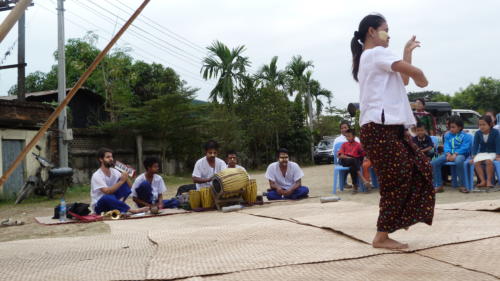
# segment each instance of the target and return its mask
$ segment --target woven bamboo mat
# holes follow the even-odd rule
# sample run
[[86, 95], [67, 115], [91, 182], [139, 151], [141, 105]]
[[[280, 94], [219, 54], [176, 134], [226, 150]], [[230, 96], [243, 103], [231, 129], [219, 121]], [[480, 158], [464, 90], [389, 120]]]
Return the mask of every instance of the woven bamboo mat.
[[149, 236], [158, 246], [158, 250], [153, 258], [147, 275], [149, 279], [170, 279], [211, 274], [217, 274], [238, 271], [304, 263], [329, 261], [350, 258], [356, 258], [390, 252], [386, 250], [374, 249], [369, 245], [355, 241], [329, 231], [277, 220], [255, 217], [243, 214], [224, 214], [211, 220], [194, 221], [193, 214], [181, 217], [191, 217], [189, 221], [179, 228], [178, 222], [173, 222], [167, 218], [161, 223], [163, 231], [150, 231]]
[[465, 202], [446, 204], [440, 204], [436, 205], [436, 208], [440, 209], [451, 210], [459, 210], [482, 211], [500, 211], [500, 200], [484, 200], [482, 201], [477, 201]]
[[255, 206], [251, 208], [246, 208], [240, 211], [240, 212], [254, 215], [289, 220], [293, 218], [307, 216], [321, 215], [326, 213], [331, 214], [341, 213], [356, 212], [362, 209], [369, 209], [378, 210], [377, 206], [363, 204], [350, 201], [337, 201], [339, 202], [321, 203], [316, 202], [310, 203], [297, 204], [293, 202], [289, 202], [288, 204], [284, 204], [273, 206]]
[[[376, 223], [378, 215], [378, 207], [352, 202], [336, 202], [332, 203], [313, 203], [264, 207], [246, 209], [241, 212], [259, 216], [278, 218], [330, 229], [341, 232], [354, 238], [370, 243], [376, 230]], [[393, 234], [394, 238], [410, 244], [409, 251], [460, 242], [469, 241], [500, 235], [500, 217], [497, 213], [443, 210], [437, 209], [432, 227], [422, 224], [413, 225], [409, 231], [398, 231]]]
[[500, 238], [493, 238], [455, 245], [451, 245], [420, 251], [419, 254], [443, 261], [466, 268], [488, 273], [500, 278]]
[[85, 237], [57, 238], [47, 239], [22, 240], [0, 243], [0, 279], [5, 280], [109, 280], [123, 279], [132, 280], [145, 279], [148, 263], [155, 250], [154, 246], [145, 235], [130, 234], [126, 235], [108, 235]]
[[359, 259], [310, 264], [294, 265], [264, 269], [252, 270], [220, 275], [184, 279], [185, 281], [226, 280], [252, 281], [255, 280], [287, 280], [295, 281], [310, 280], [330, 280], [357, 281], [362, 280], [407, 281], [429, 281], [433, 280], [446, 281], [464, 281], [477, 280], [488, 281], [497, 279], [484, 273], [471, 271], [414, 254], [393, 254], [389, 255], [383, 255]]
[[[496, 213], [484, 212], [440, 210], [435, 211], [433, 226], [420, 223], [412, 226], [409, 231], [400, 230], [392, 234], [392, 238], [402, 242], [409, 243], [410, 247], [409, 251], [429, 248], [449, 244], [463, 242], [492, 237], [500, 235], [500, 216]], [[294, 218], [297, 222], [322, 227], [330, 228], [369, 243], [371, 242], [375, 233], [378, 211], [365, 208], [358, 211], [310, 216]]]

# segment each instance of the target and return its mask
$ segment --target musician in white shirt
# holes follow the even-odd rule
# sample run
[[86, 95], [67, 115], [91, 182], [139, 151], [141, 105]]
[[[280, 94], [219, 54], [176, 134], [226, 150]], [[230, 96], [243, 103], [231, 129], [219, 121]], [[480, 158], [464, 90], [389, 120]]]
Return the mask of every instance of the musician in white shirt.
[[125, 202], [125, 201], [131, 192], [129, 178], [126, 172], [121, 173], [117, 170], [113, 168], [114, 159], [112, 150], [105, 148], [101, 148], [98, 152], [98, 159], [100, 166], [98, 170], [93, 173], [91, 180], [91, 208], [97, 214], [117, 209], [122, 213], [130, 212], [131, 213], [138, 213], [147, 211], [150, 207], [135, 209], [131, 209]]
[[215, 174], [225, 169], [227, 164], [221, 159], [217, 157], [218, 153], [219, 146], [216, 141], [210, 140], [205, 145], [205, 156], [197, 161], [194, 168], [192, 175], [193, 182], [196, 184], [196, 190], [200, 190], [202, 188], [211, 186], [211, 183]]
[[289, 153], [287, 149], [281, 148], [278, 152], [278, 161], [270, 164], [267, 169], [265, 176], [269, 181], [270, 187], [267, 193], [268, 200], [290, 199], [295, 200], [307, 197], [309, 192], [308, 188], [302, 185], [301, 179], [305, 175], [298, 164], [289, 160]]

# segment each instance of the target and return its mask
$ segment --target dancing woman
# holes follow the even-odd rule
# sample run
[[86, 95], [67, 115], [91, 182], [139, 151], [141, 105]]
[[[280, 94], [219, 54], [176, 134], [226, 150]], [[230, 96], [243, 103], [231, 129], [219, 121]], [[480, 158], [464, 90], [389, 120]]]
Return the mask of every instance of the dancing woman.
[[405, 44], [403, 59], [395, 55], [387, 49], [389, 41], [388, 26], [384, 17], [376, 13], [363, 18], [351, 42], [351, 49], [353, 57], [353, 66], [352, 73], [355, 80], [359, 82], [360, 88], [360, 111], [361, 141], [366, 152], [372, 163], [379, 180], [381, 196], [377, 229], [372, 245], [377, 248], [400, 249], [407, 248], [409, 245], [390, 239], [388, 234], [400, 229], [408, 229], [411, 225], [421, 222], [431, 225], [434, 211], [435, 197], [432, 181], [432, 169], [426, 156], [417, 150], [411, 140], [406, 129], [416, 124], [409, 102], [405, 88], [411, 78], [418, 87], [426, 87], [428, 83], [426, 78], [422, 71], [411, 64], [413, 50], [421, 45], [414, 36]]

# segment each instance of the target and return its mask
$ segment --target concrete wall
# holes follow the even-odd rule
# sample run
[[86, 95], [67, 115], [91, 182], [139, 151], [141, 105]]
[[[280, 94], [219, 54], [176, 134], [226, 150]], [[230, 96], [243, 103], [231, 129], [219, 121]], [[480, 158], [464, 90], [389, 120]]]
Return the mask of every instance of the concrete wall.
[[[0, 140], [22, 140], [27, 144], [31, 141], [38, 131], [34, 130], [18, 129], [0, 129]], [[36, 148], [33, 148], [28, 154], [24, 160], [25, 168], [24, 174], [24, 178], [27, 179], [27, 177], [36, 173], [36, 169], [40, 166], [38, 162], [31, 154], [33, 152], [37, 153]], [[42, 137], [38, 144], [42, 149], [41, 155], [47, 158], [48, 153], [49, 155], [50, 147], [46, 144], [49, 144], [50, 133], [46, 133], [44, 137]], [[2, 160], [2, 147], [0, 144], [0, 171], [3, 175], [4, 168], [7, 169], [10, 167], [3, 167]], [[3, 190], [1, 185], [0, 188], [0, 196], [4, 195], [3, 194]], [[44, 177], [48, 176], [45, 173], [43, 176]]]
[[[74, 139], [70, 144], [70, 161], [71, 165], [74, 169], [73, 183], [78, 184], [89, 184], [92, 174], [96, 171], [99, 166], [97, 159], [97, 152], [99, 148], [104, 147], [114, 150], [114, 159], [134, 167], [139, 174], [143, 169], [143, 165], [139, 160], [137, 142], [137, 137], [133, 134], [126, 134], [118, 135], [91, 129], [73, 129], [73, 135]], [[160, 145], [161, 139], [144, 136], [142, 142], [142, 160], [146, 157], [151, 156], [155, 156], [161, 159], [161, 152]], [[163, 160], [162, 171], [165, 174], [171, 175], [183, 169], [184, 165], [178, 164], [175, 160]]]

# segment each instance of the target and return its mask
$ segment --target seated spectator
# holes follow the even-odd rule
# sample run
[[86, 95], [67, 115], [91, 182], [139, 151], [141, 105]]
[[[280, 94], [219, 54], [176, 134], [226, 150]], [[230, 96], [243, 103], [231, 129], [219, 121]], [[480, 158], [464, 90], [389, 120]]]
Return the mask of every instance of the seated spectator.
[[[347, 142], [343, 143], [339, 151], [338, 152], [339, 162], [342, 166], [350, 168], [349, 172], [351, 176], [353, 188], [352, 194], [357, 193], [358, 189], [358, 176], [362, 174], [360, 174], [360, 166], [363, 160], [365, 153], [362, 148], [360, 143], [355, 141], [355, 131], [350, 129], [345, 132], [346, 139], [347, 137]], [[366, 188], [371, 189], [371, 184]]]
[[417, 122], [416, 130], [416, 134], [417, 135], [412, 138], [413, 142], [417, 145], [419, 151], [423, 152], [430, 160], [433, 158], [434, 154], [434, 144], [431, 137], [430, 136], [426, 134], [426, 132], [425, 128], [423, 124], [419, 122]]
[[[479, 130], [475, 133], [472, 151], [472, 157], [471, 164], [474, 163], [475, 168], [479, 180], [476, 187], [483, 188], [489, 188], [494, 187], [493, 179], [494, 175], [494, 160], [500, 161], [500, 134], [497, 130], [493, 129], [493, 121], [490, 115], [484, 115], [479, 120]], [[486, 179], [484, 176], [483, 164], [486, 166]]]
[[[344, 120], [340, 124], [340, 129], [341, 135], [335, 138], [334, 143], [334, 148], [336, 144], [339, 143], [347, 142], [347, 139], [345, 135], [346, 131], [347, 131], [351, 129], [350, 123], [349, 122]], [[360, 142], [360, 141], [358, 137], [355, 137], [355, 141]]]
[[459, 190], [462, 192], [468, 192], [464, 185], [464, 163], [467, 156], [469, 155], [472, 138], [469, 134], [463, 132], [463, 121], [457, 116], [453, 116], [450, 120], [450, 131], [445, 135], [444, 150], [444, 154], [436, 158], [431, 162], [433, 169], [434, 185], [436, 189], [436, 192], [443, 192], [444, 190], [441, 172], [441, 168], [445, 162], [455, 162], [456, 167], [455, 167], [458, 180]]

